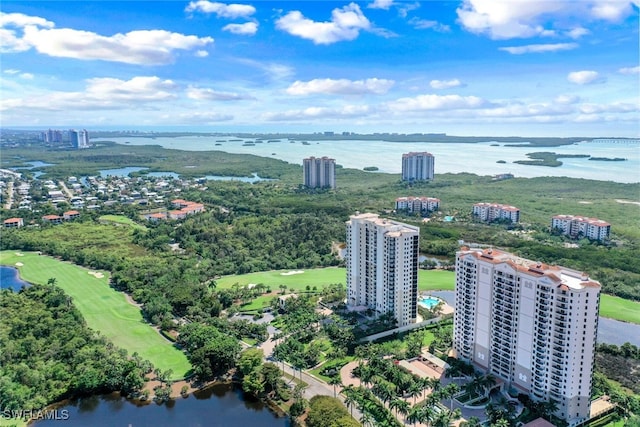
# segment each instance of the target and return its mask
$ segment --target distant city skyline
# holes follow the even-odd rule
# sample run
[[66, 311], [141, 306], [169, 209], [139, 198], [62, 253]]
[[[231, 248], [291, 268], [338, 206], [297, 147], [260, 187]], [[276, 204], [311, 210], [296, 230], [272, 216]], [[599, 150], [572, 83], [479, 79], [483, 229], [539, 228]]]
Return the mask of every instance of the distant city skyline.
[[62, 1], [4, 2], [0, 8], [2, 66], [1, 75], [0, 127], [17, 128], [162, 129], [222, 132], [271, 132], [442, 133], [464, 136], [603, 136], [638, 137], [640, 71], [639, 46], [639, 0], [536, 1], [489, 2], [482, 0], [411, 2], [376, 0], [369, 2], [252, 2], [224, 3], [201, 0], [195, 1], [138, 2], [75, 2], [72, 8]]

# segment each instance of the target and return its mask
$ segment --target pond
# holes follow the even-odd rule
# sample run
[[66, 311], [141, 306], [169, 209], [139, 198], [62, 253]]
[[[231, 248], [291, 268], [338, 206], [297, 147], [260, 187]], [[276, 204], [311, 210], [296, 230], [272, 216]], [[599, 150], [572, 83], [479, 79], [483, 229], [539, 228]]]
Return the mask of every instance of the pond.
[[129, 176], [129, 174], [133, 172], [138, 172], [149, 168], [143, 167], [135, 167], [131, 166], [129, 167], [125, 167], [113, 169], [107, 169], [99, 171], [101, 177], [105, 178], [109, 176], [125, 177]]
[[30, 284], [20, 279], [18, 269], [14, 268], [15, 267], [0, 266], [0, 289], [11, 289], [17, 292], [23, 287], [31, 286]]
[[18, 170], [29, 170], [41, 167], [44, 167], [53, 166], [53, 164], [47, 163], [40, 161], [31, 161], [27, 162], [24, 162], [31, 165], [32, 166], [15, 167], [11, 169]]
[[[193, 427], [210, 426], [250, 426], [273, 427], [288, 427], [292, 424], [288, 418], [279, 417], [268, 409], [262, 402], [244, 394], [239, 387], [229, 384], [222, 384], [213, 386], [185, 398], [179, 397], [164, 404], [134, 402], [123, 398], [117, 393], [107, 395], [93, 396], [72, 401], [56, 409], [59, 415], [67, 414], [68, 418], [62, 423], [66, 427], [83, 427], [87, 426], [100, 427], [124, 426], [137, 427], [152, 427], [175, 426]], [[31, 425], [39, 427], [60, 427], [60, 420], [40, 420]]]
[[271, 179], [267, 179], [259, 177], [257, 173], [253, 173], [251, 177], [244, 177], [224, 176], [208, 175], [203, 178], [208, 180], [231, 181], [238, 181], [252, 183], [263, 181], [271, 181]]

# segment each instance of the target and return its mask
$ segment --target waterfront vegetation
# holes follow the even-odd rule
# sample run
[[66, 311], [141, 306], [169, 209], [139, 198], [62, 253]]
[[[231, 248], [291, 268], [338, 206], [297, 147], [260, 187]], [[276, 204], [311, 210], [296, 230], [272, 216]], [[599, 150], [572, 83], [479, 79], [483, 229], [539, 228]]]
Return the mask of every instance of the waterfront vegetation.
[[[310, 190], [300, 187], [301, 168], [278, 160], [216, 152], [185, 152], [150, 146], [123, 146], [106, 143], [93, 150], [42, 152], [40, 148], [12, 149], [12, 156], [3, 159], [3, 166], [35, 159], [56, 164], [42, 169], [48, 178], [62, 179], [70, 175], [96, 174], [99, 169], [123, 166], [146, 166], [151, 171], [174, 171], [194, 178], [205, 174], [247, 176], [253, 173], [278, 180], [256, 183], [210, 181], [204, 188], [182, 187], [179, 197], [205, 204], [207, 211], [182, 220], [148, 223], [140, 219], [140, 210], [133, 205], [104, 206], [99, 213], [85, 210], [77, 221], [53, 226], [38, 223], [42, 214], [63, 212], [64, 206], [42, 205], [40, 212], [0, 210], [0, 220], [18, 215], [37, 225], [2, 231], [0, 261], [11, 266], [19, 262], [22, 278], [34, 283], [55, 285], [64, 291], [71, 307], [76, 306], [88, 326], [104, 334], [103, 344], [129, 349], [129, 354], [140, 344], [138, 354], [175, 377], [184, 375], [191, 365], [197, 378], [207, 381], [224, 374], [243, 360], [239, 340], [255, 345], [267, 339], [266, 326], [226, 317], [242, 310], [259, 316], [278, 294], [296, 292], [299, 298], [287, 300], [284, 308], [275, 311], [274, 325], [282, 330], [274, 356], [299, 368], [311, 368], [322, 362], [334, 369], [353, 359], [364, 360], [363, 353], [400, 358], [414, 353], [423, 345], [437, 353], [447, 351], [451, 337], [450, 321], [415, 334], [390, 337], [376, 347], [358, 347], [356, 338], [364, 333], [362, 327], [350, 328], [358, 320], [336, 307], [336, 314], [325, 318], [314, 311], [320, 297], [332, 306], [344, 299], [345, 269], [337, 253], [344, 236], [346, 219], [356, 211], [371, 211], [417, 225], [421, 228], [420, 251], [426, 255], [437, 256], [445, 267], [451, 267], [460, 240], [504, 248], [527, 258], [586, 271], [602, 283], [604, 292], [621, 298], [602, 296], [602, 315], [637, 323], [640, 297], [640, 233], [637, 206], [629, 202], [637, 201], [640, 185], [562, 178], [512, 179], [497, 181], [490, 177], [467, 174], [439, 174], [432, 183], [401, 183], [399, 176], [339, 168], [337, 190]], [[571, 240], [549, 232], [550, 216], [562, 213], [598, 217], [612, 223], [612, 241], [607, 244]], [[292, 392], [267, 379], [272, 368], [247, 368], [242, 384], [258, 396], [281, 396], [293, 413], [305, 409], [300, 390]], [[380, 378], [376, 389], [345, 392], [352, 405], [359, 405], [369, 419], [387, 419], [391, 379]], [[471, 204], [484, 201], [512, 204], [521, 209], [521, 225], [489, 225], [473, 222]], [[393, 213], [395, 197], [416, 195], [441, 198], [441, 209], [424, 222], [422, 217]], [[425, 269], [419, 273], [419, 290], [453, 290], [453, 272]], [[631, 402], [629, 411], [638, 413], [637, 401], [626, 397], [624, 390], [600, 376], [594, 389], [599, 393], [614, 392], [616, 401]], [[186, 356], [152, 329], [152, 324], [178, 340]], [[414, 408], [411, 419], [429, 419], [425, 404]], [[39, 402], [49, 403], [57, 398], [44, 390], [38, 396]], [[125, 301], [122, 291], [130, 295], [140, 309]], [[392, 327], [391, 323], [366, 326], [371, 329]], [[14, 359], [7, 369], [19, 369], [20, 362]], [[610, 376], [615, 376], [611, 366], [600, 366]], [[17, 319], [20, 314], [11, 310], [6, 316]], [[455, 216], [454, 222], [443, 221], [444, 216]], [[2, 295], [2, 305], [8, 300], [6, 290]], [[443, 416], [457, 416], [449, 411], [442, 411]], [[330, 379], [330, 371], [319, 371]], [[42, 256], [25, 251], [42, 251]], [[65, 260], [92, 270], [73, 266]]]
[[187, 375], [191, 367], [185, 355], [164, 338], [152, 327], [143, 320], [140, 308], [129, 303], [123, 294], [109, 287], [109, 272], [93, 271], [32, 252], [16, 253], [3, 250], [0, 254], [0, 264], [13, 266], [21, 264], [18, 268], [22, 279], [31, 283], [44, 285], [54, 278], [54, 284], [65, 292], [76, 307], [89, 328], [100, 333], [102, 337], [131, 354], [136, 353], [141, 357], [150, 361], [155, 367], [164, 370], [172, 370], [174, 379], [183, 378]]
[[71, 298], [52, 281], [48, 283], [33, 285], [19, 292], [0, 290], [0, 316], [2, 323], [0, 330], [0, 400], [3, 410], [20, 410], [39, 409], [50, 403], [79, 394], [89, 394], [116, 391], [122, 391], [126, 394], [136, 393], [143, 387], [145, 374], [150, 373], [153, 365], [135, 353], [130, 353], [114, 345], [111, 340], [90, 329], [84, 322], [82, 313], [74, 306]]

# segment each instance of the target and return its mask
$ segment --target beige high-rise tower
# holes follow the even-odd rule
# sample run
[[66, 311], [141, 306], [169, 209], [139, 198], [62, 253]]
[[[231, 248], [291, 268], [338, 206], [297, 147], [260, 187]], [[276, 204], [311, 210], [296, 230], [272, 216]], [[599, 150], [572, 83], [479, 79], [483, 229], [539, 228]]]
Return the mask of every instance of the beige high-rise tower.
[[380, 218], [377, 214], [365, 213], [351, 216], [346, 224], [347, 232], [347, 253], [346, 257], [347, 273], [347, 303], [351, 308], [364, 307], [374, 310], [380, 315], [390, 313], [396, 318], [398, 327], [416, 322], [417, 313], [419, 228], [403, 223]]
[[512, 254], [493, 249], [484, 250], [464, 248], [457, 253], [454, 328], [454, 345], [459, 358], [472, 362], [476, 367], [505, 381], [505, 385], [540, 401], [553, 400], [558, 403], [557, 416], [566, 420], [571, 427], [589, 419], [590, 399], [598, 320], [599, 301], [601, 286], [582, 272], [523, 259]]

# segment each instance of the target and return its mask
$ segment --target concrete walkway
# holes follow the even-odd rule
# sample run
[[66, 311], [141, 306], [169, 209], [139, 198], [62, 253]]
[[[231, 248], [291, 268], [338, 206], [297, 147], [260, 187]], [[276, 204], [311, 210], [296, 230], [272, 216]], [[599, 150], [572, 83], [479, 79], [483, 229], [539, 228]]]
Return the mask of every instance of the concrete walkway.
[[[309, 386], [303, 392], [303, 397], [310, 400], [313, 396], [320, 395], [335, 397], [339, 399], [344, 405], [345, 397], [340, 394], [342, 387], [336, 386], [334, 393], [334, 387], [321, 380], [310, 375], [303, 371], [295, 370], [292, 366], [285, 362], [276, 361], [272, 359], [273, 350], [277, 344], [281, 342], [284, 338], [274, 341], [271, 335], [268, 340], [257, 347], [264, 351], [264, 360], [275, 364], [287, 374], [301, 380]], [[347, 408], [354, 418], [359, 421], [362, 415], [358, 408], [354, 406], [351, 408]]]

